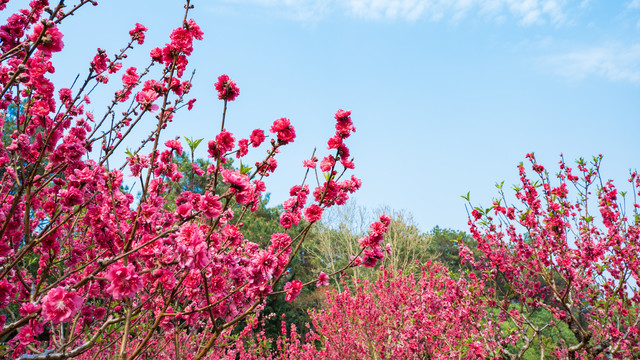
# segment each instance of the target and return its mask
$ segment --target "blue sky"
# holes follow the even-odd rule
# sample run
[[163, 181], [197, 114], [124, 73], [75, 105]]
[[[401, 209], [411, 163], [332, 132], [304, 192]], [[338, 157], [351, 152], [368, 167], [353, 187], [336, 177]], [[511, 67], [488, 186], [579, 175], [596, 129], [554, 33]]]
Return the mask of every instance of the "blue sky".
[[[629, 168], [640, 168], [640, 1], [568, 0], [232, 0], [211, 1], [195, 0], [191, 16], [203, 28], [205, 40], [196, 44], [190, 67], [198, 69], [192, 94], [199, 99], [193, 111], [180, 113], [163, 139], [184, 136], [210, 139], [216, 135], [222, 108], [213, 91], [213, 82], [223, 72], [236, 80], [242, 93], [229, 107], [228, 129], [245, 138], [254, 127], [266, 128], [282, 115], [291, 119], [297, 131], [297, 141], [279, 155], [280, 171], [267, 181], [273, 204], [285, 200], [289, 187], [303, 179], [302, 161], [317, 147], [320, 154], [326, 154], [326, 140], [332, 135], [334, 111], [340, 108], [352, 110], [357, 132], [349, 141], [356, 165], [355, 174], [364, 181], [356, 203], [372, 208], [384, 205], [409, 212], [425, 232], [436, 225], [465, 231], [467, 216], [461, 195], [470, 191], [473, 203], [488, 205], [496, 194], [494, 184], [503, 180], [509, 185], [517, 181], [516, 165], [532, 150], [541, 163], [554, 170], [562, 152], [568, 160], [604, 154], [603, 174], [625, 187]], [[70, 84], [75, 74], [85, 74], [97, 46], [111, 53], [123, 46], [135, 21], [148, 26], [147, 43], [134, 51], [125, 67], [146, 65], [150, 48], [166, 43], [171, 29], [179, 25], [182, 17], [181, 1], [102, 1], [98, 7], [85, 9], [62, 25], [66, 49], [55, 58], [57, 85]], [[92, 108], [97, 115], [103, 112], [105, 91], [94, 94]], [[22, 5], [13, 0], [9, 8]]]

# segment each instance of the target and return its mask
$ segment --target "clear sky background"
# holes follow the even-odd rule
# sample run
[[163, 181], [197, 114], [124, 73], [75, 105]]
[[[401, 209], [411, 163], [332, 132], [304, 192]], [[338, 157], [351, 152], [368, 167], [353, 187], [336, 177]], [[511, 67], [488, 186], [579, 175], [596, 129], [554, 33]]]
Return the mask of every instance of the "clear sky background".
[[[640, 0], [226, 0], [216, 1], [194, 0], [195, 9], [190, 13], [205, 33], [204, 41], [196, 43], [190, 67], [197, 69], [192, 95], [198, 99], [192, 112], [180, 112], [162, 140], [180, 136], [210, 139], [218, 132], [222, 106], [212, 87], [218, 75], [225, 73], [238, 82], [241, 91], [238, 100], [230, 104], [227, 129], [245, 138], [254, 127], [268, 128], [275, 118], [290, 117], [297, 131], [296, 141], [279, 155], [280, 170], [267, 181], [273, 205], [287, 199], [289, 186], [302, 181], [302, 162], [316, 146], [320, 155], [326, 154], [326, 140], [333, 134], [333, 113], [340, 108], [352, 110], [357, 131], [348, 141], [356, 162], [354, 174], [364, 181], [356, 197], [358, 205], [374, 208], [383, 205], [410, 213], [425, 232], [436, 225], [466, 231], [467, 216], [461, 195], [470, 191], [473, 203], [488, 205], [497, 193], [494, 184], [503, 180], [509, 185], [517, 182], [516, 166], [532, 150], [543, 165], [556, 171], [560, 152], [569, 160], [604, 154], [602, 173], [626, 189], [629, 168], [640, 168]], [[183, 12], [181, 0], [110, 1], [85, 9], [62, 25], [66, 49], [55, 57], [57, 86], [69, 86], [76, 74], [85, 75], [97, 46], [112, 54], [128, 41], [128, 31], [137, 21], [149, 27], [146, 44], [136, 49], [125, 66], [145, 67], [150, 49], [165, 44], [172, 29], [180, 25]], [[103, 114], [106, 91], [97, 91], [89, 108], [97, 115]], [[5, 14], [26, 2], [12, 0]], [[155, 119], [148, 118], [145, 130], [151, 129]], [[121, 72], [111, 80], [119, 84]], [[203, 145], [198, 155], [206, 156]]]

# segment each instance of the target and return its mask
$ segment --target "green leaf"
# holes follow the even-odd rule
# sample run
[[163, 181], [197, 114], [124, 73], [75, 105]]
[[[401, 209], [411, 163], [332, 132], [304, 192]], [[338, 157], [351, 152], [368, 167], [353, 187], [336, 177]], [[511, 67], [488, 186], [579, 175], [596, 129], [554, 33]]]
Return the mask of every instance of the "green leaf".
[[468, 202], [470, 197], [470, 192], [466, 192], [468, 193], [466, 195], [462, 195], [461, 198], [462, 198]]
[[240, 162], [240, 172], [241, 174], [245, 174], [249, 173], [252, 169], [252, 167], [249, 167], [242, 164], [242, 162]]
[[131, 158], [133, 158], [134, 155], [133, 154], [129, 148], [127, 147], [125, 151], [126, 154]]
[[187, 137], [185, 137], [186, 142], [187, 140], [188, 145], [192, 152], [195, 151], [195, 150], [202, 141], [204, 139], [200, 139], [194, 140]]

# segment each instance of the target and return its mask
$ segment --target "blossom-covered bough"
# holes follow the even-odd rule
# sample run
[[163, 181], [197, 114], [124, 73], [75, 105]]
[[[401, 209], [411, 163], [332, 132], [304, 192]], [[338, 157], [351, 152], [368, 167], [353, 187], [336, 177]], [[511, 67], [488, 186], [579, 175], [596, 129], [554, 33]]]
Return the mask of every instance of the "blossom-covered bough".
[[[187, 15], [194, 6], [187, 0], [181, 26], [172, 31], [169, 42], [152, 50], [149, 64], [143, 68], [122, 68], [128, 52], [145, 41], [146, 26], [135, 24], [126, 47], [114, 54], [100, 48], [90, 64], [87, 76], [69, 88], [57, 89], [47, 76], [54, 71], [51, 58], [63, 49], [63, 36], [57, 25], [69, 15], [82, 13], [82, 8], [97, 1], [78, 0], [75, 4], [51, 4], [46, 0], [34, 0], [0, 26], [0, 120], [4, 140], [0, 152], [0, 357], [25, 359], [106, 358], [181, 358], [186, 355], [194, 359], [223, 357], [227, 347], [235, 341], [231, 331], [238, 322], [259, 311], [265, 300], [286, 276], [286, 271], [312, 226], [329, 206], [343, 204], [361, 185], [359, 178], [343, 176], [354, 166], [345, 141], [355, 130], [348, 110], [335, 113], [336, 134], [328, 141], [329, 154], [319, 164], [325, 182], [317, 182], [312, 190], [305, 174], [303, 182], [292, 187], [280, 221], [283, 232], [273, 234], [267, 247], [243, 238], [242, 219], [257, 207], [266, 189], [263, 179], [277, 169], [276, 154], [297, 136], [289, 118], [277, 119], [267, 133], [259, 128], [240, 141], [226, 129], [227, 105], [239, 95], [238, 85], [226, 75], [219, 76], [215, 89], [224, 106], [220, 131], [212, 133], [207, 149], [212, 163], [206, 170], [193, 163], [191, 174], [180, 174], [172, 158], [183, 151], [180, 140], [160, 141], [162, 132], [180, 114], [177, 110], [194, 107], [195, 99], [188, 99], [193, 74], [186, 71], [195, 40], [203, 40], [203, 30]], [[373, 266], [385, 256], [380, 244], [390, 220], [383, 215], [348, 266]], [[113, 155], [130, 143], [131, 130], [148, 117], [157, 119], [153, 130], [128, 157], [125, 165], [114, 164]], [[201, 193], [182, 191], [172, 206], [166, 206], [168, 185], [186, 176], [205, 178], [208, 185]], [[86, 111], [93, 88], [116, 82], [119, 87], [102, 116]], [[228, 157], [244, 158], [249, 149], [267, 145], [266, 157], [252, 168], [233, 169], [225, 165]], [[142, 188], [138, 199], [123, 189], [125, 175], [139, 179]], [[293, 301], [304, 284], [294, 281], [283, 286], [288, 301]], [[316, 156], [304, 162], [305, 172], [316, 171]], [[330, 274], [320, 273], [318, 284], [327, 284]], [[304, 225], [298, 234], [290, 230], [297, 224]], [[192, 152], [200, 141], [187, 141]], [[0, 10], [5, 10], [8, 0], [2, 0]], [[112, 79], [121, 74], [121, 83]]]

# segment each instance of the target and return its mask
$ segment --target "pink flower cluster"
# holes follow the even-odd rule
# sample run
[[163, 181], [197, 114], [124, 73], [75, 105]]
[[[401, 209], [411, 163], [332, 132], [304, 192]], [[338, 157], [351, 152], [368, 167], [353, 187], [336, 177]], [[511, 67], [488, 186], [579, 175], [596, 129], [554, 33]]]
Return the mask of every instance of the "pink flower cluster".
[[131, 36], [132, 41], [137, 41], [138, 44], [141, 45], [144, 43], [145, 39], [145, 33], [148, 29], [140, 23], [136, 23], [134, 28], [129, 31], [129, 35]]
[[231, 80], [228, 75], [224, 74], [220, 76], [219, 75], [218, 80], [215, 84], [215, 88], [218, 92], [218, 98], [222, 100], [229, 101], [234, 101], [240, 92], [238, 87], [235, 81]]
[[302, 285], [301, 281], [297, 280], [294, 280], [290, 282], [285, 283], [284, 289], [285, 293], [286, 291], [285, 300], [289, 302], [293, 302], [297, 297], [302, 289]]
[[274, 121], [274, 122], [270, 129], [271, 132], [276, 134], [279, 144], [284, 145], [293, 142], [296, 136], [294, 127], [291, 124], [289, 119], [285, 118], [281, 118]]
[[45, 22], [38, 23], [33, 27], [33, 32], [30, 36], [30, 40], [35, 43], [39, 43], [38, 50], [45, 54], [50, 54], [56, 52], [60, 52], [64, 46], [62, 39], [63, 35], [54, 23], [45, 21]]
[[104, 290], [117, 300], [131, 297], [138, 293], [142, 288], [143, 284], [139, 276], [136, 272], [133, 265], [130, 264], [126, 266], [120, 265], [113, 265], [108, 271], [105, 277], [109, 281], [110, 285]]

